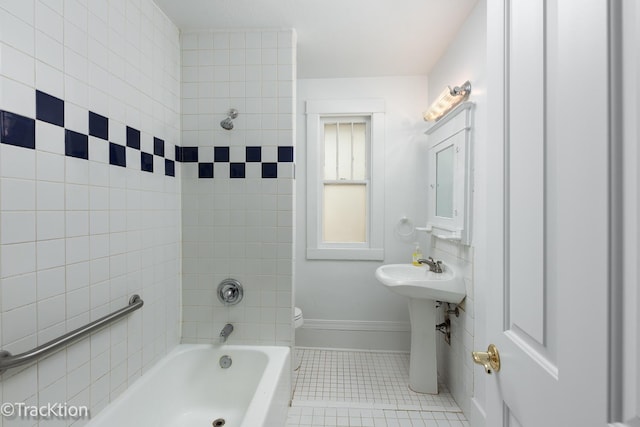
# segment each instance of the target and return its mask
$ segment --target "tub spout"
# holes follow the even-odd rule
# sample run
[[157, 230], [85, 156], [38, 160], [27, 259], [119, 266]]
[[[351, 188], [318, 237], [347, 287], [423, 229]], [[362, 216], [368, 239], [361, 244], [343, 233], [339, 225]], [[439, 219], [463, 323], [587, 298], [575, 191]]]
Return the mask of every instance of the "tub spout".
[[220, 340], [223, 344], [227, 339], [231, 333], [232, 333], [234, 328], [232, 324], [228, 323], [223, 328], [220, 333]]

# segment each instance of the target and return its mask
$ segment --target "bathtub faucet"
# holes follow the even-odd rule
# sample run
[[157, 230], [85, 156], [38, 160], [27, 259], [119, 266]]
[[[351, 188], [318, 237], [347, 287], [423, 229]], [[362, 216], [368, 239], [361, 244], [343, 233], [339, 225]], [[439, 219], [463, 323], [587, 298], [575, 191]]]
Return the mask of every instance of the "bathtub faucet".
[[228, 323], [223, 328], [220, 333], [220, 339], [222, 343], [226, 342], [227, 339], [232, 332], [233, 332], [234, 328], [232, 324]]

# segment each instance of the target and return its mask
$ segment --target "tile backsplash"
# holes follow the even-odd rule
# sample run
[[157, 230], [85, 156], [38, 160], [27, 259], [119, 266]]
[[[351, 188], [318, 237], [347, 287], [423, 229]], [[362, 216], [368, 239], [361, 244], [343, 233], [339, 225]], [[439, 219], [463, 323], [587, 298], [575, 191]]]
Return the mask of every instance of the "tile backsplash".
[[[106, 0], [78, 1], [11, 0], [0, 2], [0, 210], [0, 348], [16, 355], [127, 305], [130, 296], [137, 292], [145, 301], [144, 307], [109, 327], [36, 363], [4, 372], [0, 385], [1, 401], [41, 405], [57, 402], [88, 406], [93, 416], [178, 342], [180, 331], [181, 229], [181, 165], [174, 156], [180, 140], [180, 54], [178, 30], [151, 0], [127, 1]], [[28, 425], [50, 425], [51, 420], [30, 419]], [[70, 419], [58, 423], [81, 425], [87, 421]], [[0, 425], [21, 421], [4, 418]]]

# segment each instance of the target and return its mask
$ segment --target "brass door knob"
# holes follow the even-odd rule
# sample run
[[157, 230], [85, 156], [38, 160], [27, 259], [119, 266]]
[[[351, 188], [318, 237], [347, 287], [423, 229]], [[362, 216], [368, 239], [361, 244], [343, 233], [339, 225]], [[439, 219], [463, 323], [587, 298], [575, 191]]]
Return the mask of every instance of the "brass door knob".
[[476, 351], [472, 352], [473, 361], [477, 364], [483, 365], [486, 373], [491, 375], [492, 371], [499, 372], [500, 368], [500, 359], [498, 350], [494, 344], [489, 344], [487, 352], [482, 352]]

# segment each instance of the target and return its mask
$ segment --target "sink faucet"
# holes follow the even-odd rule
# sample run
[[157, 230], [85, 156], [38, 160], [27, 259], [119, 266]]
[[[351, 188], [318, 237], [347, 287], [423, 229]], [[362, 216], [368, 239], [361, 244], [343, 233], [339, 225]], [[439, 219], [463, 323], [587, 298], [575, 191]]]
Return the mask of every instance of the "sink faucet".
[[435, 273], [441, 273], [443, 272], [442, 267], [442, 261], [436, 261], [431, 257], [427, 258], [429, 259], [418, 259], [417, 262], [421, 264], [425, 264], [429, 266], [430, 271], [434, 272]]
[[223, 328], [220, 333], [220, 339], [222, 343], [226, 342], [226, 341], [229, 336], [233, 331], [234, 328], [232, 324], [228, 323]]

